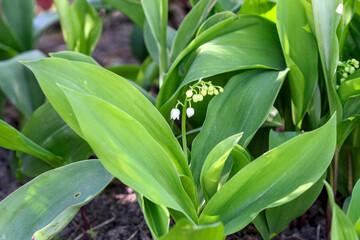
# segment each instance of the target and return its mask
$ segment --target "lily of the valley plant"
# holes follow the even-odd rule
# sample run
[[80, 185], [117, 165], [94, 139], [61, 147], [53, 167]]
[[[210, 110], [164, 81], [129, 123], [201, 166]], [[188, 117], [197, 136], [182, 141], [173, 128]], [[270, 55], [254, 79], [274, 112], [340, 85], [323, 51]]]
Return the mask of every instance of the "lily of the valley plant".
[[[38, 176], [0, 202], [0, 239], [50, 239], [66, 226], [82, 206], [90, 201], [104, 189], [113, 178], [117, 178], [134, 190], [150, 230], [154, 239], [221, 239], [244, 228], [252, 221], [266, 240], [280, 233], [291, 221], [304, 213], [316, 200], [323, 188], [325, 178], [329, 181], [331, 190], [349, 196], [359, 176], [359, 147], [359, 62], [360, 50], [358, 46], [360, 7], [357, 1], [324, 0], [269, 0], [255, 1], [191, 0], [192, 8], [177, 30], [168, 26], [168, 1], [104, 0], [129, 17], [141, 30], [148, 55], [140, 67], [117, 66], [105, 69], [89, 56], [78, 53], [82, 49], [92, 49], [97, 33], [81, 36], [87, 24], [79, 26], [63, 19], [62, 24], [67, 26], [66, 39], [76, 52], [53, 53], [50, 58], [22, 63], [34, 74], [49, 103], [37, 109], [21, 133], [2, 121], [0, 125], [0, 145], [15, 151], [18, 174]], [[49, 144], [46, 137], [33, 137], [45, 116], [55, 116], [60, 120], [54, 129], [64, 126], [68, 130], [71, 141]], [[75, 20], [77, 7], [84, 6], [80, 2], [71, 8], [63, 6], [69, 16]], [[155, 100], [146, 90], [152, 85], [157, 85], [160, 89]], [[358, 221], [349, 223], [357, 240], [360, 232], [355, 233]], [[331, 231], [345, 231], [336, 220]], [[60, 151], [67, 144], [76, 147], [77, 151]], [[85, 160], [94, 152], [100, 160]], [[40, 171], [30, 171], [35, 164], [42, 167]], [[175, 227], [169, 228], [170, 218], [174, 219]], [[360, 213], [350, 219], [360, 219]]]

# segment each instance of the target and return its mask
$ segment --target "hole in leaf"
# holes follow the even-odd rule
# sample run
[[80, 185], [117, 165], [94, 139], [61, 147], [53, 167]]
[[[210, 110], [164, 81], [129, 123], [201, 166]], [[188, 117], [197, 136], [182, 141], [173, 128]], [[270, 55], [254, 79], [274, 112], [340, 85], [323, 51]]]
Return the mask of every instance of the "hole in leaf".
[[81, 195], [80, 191], [79, 193], [76, 193], [74, 197], [75, 198], [79, 197]]

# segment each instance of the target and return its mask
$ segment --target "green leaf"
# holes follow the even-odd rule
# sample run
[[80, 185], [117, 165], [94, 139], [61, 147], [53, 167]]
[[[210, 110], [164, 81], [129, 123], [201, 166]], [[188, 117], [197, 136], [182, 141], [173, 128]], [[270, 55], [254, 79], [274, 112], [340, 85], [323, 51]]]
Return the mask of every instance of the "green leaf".
[[[268, 232], [269, 236], [273, 236], [279, 233], [287, 227], [290, 223], [292, 221], [303, 214], [315, 202], [319, 195], [323, 187], [323, 182], [327, 174], [324, 174], [315, 184], [306, 191], [299, 196], [293, 200], [277, 207], [267, 209], [264, 211], [265, 213], [268, 229], [266, 231]], [[271, 149], [275, 148], [289, 140], [299, 135], [301, 132], [275, 132], [271, 130], [269, 137], [269, 148]], [[254, 222], [257, 228], [258, 228], [259, 223]], [[262, 227], [259, 229], [261, 232]]]
[[97, 62], [91, 57], [87, 55], [80, 53], [72, 51], [63, 51], [59, 52], [53, 53], [48, 54], [53, 58], [60, 58], [69, 60], [74, 61], [84, 62], [95, 65], [99, 66], [101, 65]]
[[208, 15], [212, 8], [216, 2], [216, 0], [201, 0], [196, 4], [186, 16], [179, 28], [176, 34], [173, 45], [171, 50], [170, 59], [170, 63], [172, 63], [180, 53], [188, 44], [194, 37], [196, 32], [200, 26], [204, 21]]
[[43, 53], [37, 50], [25, 52], [11, 59], [3, 61], [0, 61], [0, 87], [3, 92], [6, 96], [26, 118], [30, 117], [32, 113], [36, 108], [44, 103], [44, 96], [41, 90], [32, 73], [21, 64], [17, 61], [27, 61], [31, 60], [36, 61], [41, 59], [45, 57]]
[[328, 193], [330, 203], [332, 210], [331, 236], [331, 240], [341, 240], [346, 239], [357, 240], [359, 239], [357, 234], [350, 220], [338, 206], [336, 205], [333, 193], [331, 188], [329, 184], [325, 181], [325, 185]]
[[198, 36], [206, 30], [215, 25], [227, 19], [231, 19], [231, 18], [235, 19], [237, 18], [236, 14], [233, 13], [228, 11], [224, 11], [226, 12], [222, 12], [216, 13], [208, 18], [199, 28], [196, 34], [196, 38]]
[[208, 225], [201, 225], [197, 226], [185, 219], [178, 221], [174, 227], [172, 228], [168, 234], [158, 240], [195, 240], [193, 239], [200, 240], [221, 240], [224, 238], [223, 235], [224, 229], [222, 224], [220, 223], [216, 223]]
[[145, 19], [145, 15], [143, 9], [139, 0], [101, 0], [103, 1], [110, 5], [124, 14], [131, 19], [134, 23], [143, 28], [144, 23]]
[[[69, 60], [74, 61], [76, 61], [88, 63], [95, 65], [100, 66], [100, 64], [96, 62], [93, 58], [89, 56], [84, 54], [71, 51], [61, 51], [63, 52], [51, 53], [50, 52], [50, 56], [54, 58], [60, 58]], [[128, 78], [132, 80], [131, 77], [135, 78], [135, 74], [137, 74], [139, 70], [138, 66], [127, 65], [123, 65], [125, 66], [113, 67], [107, 69], [125, 78]], [[155, 99], [144, 89], [132, 81], [128, 80], [134, 87], [138, 90], [154, 105], [155, 105]]]
[[168, 13], [168, 0], [155, 0], [151, 1], [141, 1], [142, 6], [146, 17], [146, 21], [156, 41], [157, 48], [158, 52], [158, 58], [160, 73], [159, 82], [160, 88], [163, 83], [163, 80], [168, 69], [168, 54], [167, 45], [168, 39], [167, 41], [168, 33], [167, 35]]
[[338, 91], [340, 97], [342, 102], [346, 102], [351, 96], [358, 95], [360, 94], [360, 78], [353, 78], [355, 79], [348, 80], [342, 83], [339, 88]]
[[85, 0], [76, 0], [72, 6], [70, 6], [67, 0], [54, 0], [59, 16], [63, 34], [68, 50], [76, 51], [87, 55], [91, 55], [101, 34], [102, 28], [102, 22], [94, 8]]
[[360, 114], [360, 94], [352, 96], [345, 102], [344, 107], [344, 119], [349, 119], [355, 116], [359, 116]]
[[278, 146], [295, 137], [299, 135], [301, 133], [299, 132], [276, 132], [272, 130], [270, 130], [269, 141], [269, 148], [270, 150], [277, 147]]
[[276, 22], [276, 13], [277, 3], [272, 0], [261, 0], [263, 1], [255, 0], [245, 0], [240, 9], [239, 14], [251, 14], [260, 16], [265, 18], [273, 22]]
[[250, 163], [252, 159], [250, 155], [245, 149], [238, 145], [236, 145], [232, 151], [230, 156], [232, 161], [232, 167], [228, 177], [227, 180], [229, 180], [237, 173], [248, 164]]
[[201, 185], [204, 192], [204, 196], [206, 201], [207, 201], [217, 192], [220, 179], [223, 168], [228, 157], [235, 146], [240, 139], [243, 133], [239, 133], [228, 138], [222, 141], [215, 146], [208, 155], [205, 160], [201, 170], [200, 179]]
[[328, 2], [321, 0], [311, 0], [312, 4], [316, 37], [324, 76], [325, 80], [327, 94], [329, 102], [330, 112], [331, 116], [336, 110], [337, 116], [337, 120], [341, 121], [343, 116], [342, 105], [338, 95], [336, 91], [336, 77], [335, 72], [337, 67], [337, 63], [339, 59], [339, 45], [337, 36], [336, 32], [341, 16], [341, 15], [336, 12], [337, 7], [343, 1], [339, 0], [336, 0]]
[[355, 225], [360, 218], [360, 180], [358, 180], [353, 189], [352, 194], [351, 200], [347, 213], [347, 215], [351, 222]]
[[4, 14], [0, 14], [0, 32], [2, 33], [0, 36], [0, 47], [1, 51], [9, 52], [7, 53], [16, 55], [17, 52], [24, 51], [24, 46], [23, 48], [22, 44], [16, 34], [11, 27], [3, 15]]
[[27, 1], [19, 0], [3, 0], [2, 5], [4, 14], [11, 28], [15, 33], [22, 44], [25, 50], [29, 50], [32, 49], [34, 44], [33, 27], [32, 23], [34, 15], [34, 0], [25, 0]]
[[337, 128], [337, 144], [339, 148], [343, 145], [344, 141], [346, 140], [349, 135], [353, 130], [360, 122], [360, 117], [358, 116], [356, 117], [347, 119], [342, 121], [338, 123]]
[[196, 222], [197, 218], [194, 206], [183, 188], [177, 171], [169, 156], [164, 149], [153, 137], [143, 125], [125, 112], [105, 101], [97, 97], [83, 94], [65, 87], [63, 89], [71, 105], [84, 137], [101, 161], [104, 166], [116, 177], [120, 179], [123, 183], [131, 187], [136, 191], [140, 193], [153, 202], [182, 212], [193, 221]]
[[215, 9], [220, 12], [220, 11], [224, 11], [228, 10], [234, 12], [236, 12], [241, 6], [244, 2], [244, 0], [218, 0], [215, 6]]
[[[145, 44], [151, 58], [155, 60], [158, 66], [160, 66], [160, 59], [159, 44], [156, 40], [155, 37], [151, 31], [149, 24], [146, 22], [144, 26], [144, 38]], [[170, 52], [174, 38], [176, 34], [176, 30], [170, 27], [167, 27], [167, 41], [166, 45], [167, 47], [167, 51]]]
[[44, 173], [11, 194], [0, 203], [0, 229], [2, 240], [27, 239], [31, 239], [34, 234], [34, 240], [47, 240], [51, 238], [70, 222], [80, 207], [86, 204], [100, 193], [109, 183], [113, 177], [106, 170], [98, 160], [88, 160], [72, 164]]
[[290, 1], [284, 0], [279, 0], [277, 3], [276, 23], [281, 43], [287, 66], [290, 70], [288, 74], [289, 83], [291, 94], [292, 118], [296, 126], [300, 129], [302, 120], [309, 107], [314, 93], [318, 78], [318, 58], [316, 41], [311, 31], [304, 7], [301, 0], [294, 0]]
[[215, 97], [209, 104], [206, 118], [201, 131], [193, 143], [191, 159], [191, 168], [194, 178], [195, 184], [199, 187], [200, 179], [200, 173], [204, 162], [207, 156], [214, 147], [223, 140], [242, 131], [243, 135], [238, 144], [244, 147], [248, 144], [253, 136], [265, 121], [273, 105], [287, 72], [252, 70], [237, 75], [232, 78], [225, 87], [223, 93]]
[[168, 232], [170, 220], [170, 217], [169, 212], [166, 207], [162, 206], [159, 205], [152, 202], [139, 193], [136, 192], [137, 199], [142, 210], [144, 215], [145, 219], [154, 239], [156, 239], [164, 235]]
[[[63, 120], [50, 104], [51, 103], [46, 103], [37, 109], [22, 130], [22, 133], [37, 144], [54, 154], [63, 158], [66, 164], [90, 157], [93, 152], [86, 142], [75, 133]], [[21, 171], [28, 176], [36, 176], [39, 174], [51, 169], [49, 165], [37, 158], [27, 154], [20, 154], [18, 155], [22, 162]]]
[[30, 154], [42, 160], [47, 163], [51, 166], [56, 167], [62, 166], [64, 160], [60, 157], [55, 155], [32, 141], [14, 128], [5, 122], [0, 119], [0, 145], [1, 147], [26, 153]]
[[37, 62], [28, 62], [24, 64], [33, 71], [49, 101], [55, 109], [64, 120], [75, 132], [81, 136], [83, 135], [74, 113], [63, 92], [58, 85], [61, 85], [81, 92], [87, 94], [91, 94], [100, 98], [114, 105], [138, 121], [141, 125], [146, 126], [147, 130], [151, 135], [164, 149], [170, 157], [179, 172], [182, 174], [190, 177], [191, 175], [187, 162], [181, 148], [166, 121], [152, 104], [137, 90], [128, 81], [117, 75], [107, 70], [95, 65], [86, 63], [53, 58], [55, 59], [47, 59]]
[[140, 62], [142, 62], [147, 58], [148, 54], [144, 40], [144, 32], [142, 28], [136, 25], [133, 25], [130, 37], [130, 45], [132, 53]]
[[[219, 190], [208, 203], [205, 207], [199, 219], [200, 224], [206, 224], [221, 221], [224, 225], [226, 235], [237, 231], [241, 229], [254, 219], [261, 210], [281, 205], [294, 199], [311, 187], [324, 173], [331, 162], [334, 152], [336, 144], [336, 117], [334, 116], [324, 126], [314, 131], [300, 135], [261, 156], [249, 164], [238, 173]], [[302, 146], [303, 151], [298, 151], [299, 146]]]
[[197, 36], [177, 58], [170, 68], [163, 86], [160, 90], [157, 101], [157, 106], [161, 111], [164, 116], [169, 116], [171, 110], [176, 103], [182, 88], [191, 83], [200, 79], [209, 77], [233, 71], [256, 68], [276, 69], [281, 70], [285, 68], [280, 43], [277, 34], [275, 24], [257, 16], [249, 15], [242, 15], [236, 18], [228, 18], [221, 22], [216, 24]]

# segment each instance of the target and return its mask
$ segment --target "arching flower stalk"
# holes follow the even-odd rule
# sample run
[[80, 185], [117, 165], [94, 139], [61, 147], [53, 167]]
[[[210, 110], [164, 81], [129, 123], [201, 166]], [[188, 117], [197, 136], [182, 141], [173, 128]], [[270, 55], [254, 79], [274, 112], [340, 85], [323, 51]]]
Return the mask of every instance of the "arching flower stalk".
[[[170, 119], [179, 120], [180, 116], [180, 111], [178, 108], [180, 104], [183, 108], [182, 113], [182, 140], [184, 153], [187, 160], [187, 150], [186, 129], [186, 117], [191, 118], [195, 113], [195, 109], [191, 105], [192, 102], [196, 103], [203, 101], [204, 97], [208, 95], [212, 96], [213, 95], [217, 95], [225, 90], [221, 86], [217, 86], [213, 85], [210, 81], [208, 82], [204, 82], [201, 77], [198, 82], [188, 88], [190, 89], [186, 91], [184, 103], [178, 101], [174, 109], [171, 110]], [[187, 107], [189, 104], [189, 108]]]

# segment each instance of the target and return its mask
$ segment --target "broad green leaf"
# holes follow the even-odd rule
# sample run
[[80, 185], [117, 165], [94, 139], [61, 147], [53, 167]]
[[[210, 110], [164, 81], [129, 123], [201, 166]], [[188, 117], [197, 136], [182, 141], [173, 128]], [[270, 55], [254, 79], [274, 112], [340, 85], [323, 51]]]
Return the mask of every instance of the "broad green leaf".
[[277, 3], [277, 9], [276, 24], [278, 31], [287, 66], [290, 70], [288, 74], [289, 83], [291, 94], [292, 118], [296, 126], [300, 129], [302, 120], [308, 109], [314, 93], [318, 78], [318, 58], [316, 41], [310, 29], [306, 13], [301, 0], [279, 0]]
[[152, 60], [151, 57], [148, 57], [142, 64], [140, 69], [138, 73], [138, 75], [136, 79], [136, 83], [143, 87], [144, 89], [149, 90], [153, 84], [154, 80], [157, 78], [159, 71], [159, 69], [155, 61]]
[[360, 180], [358, 180], [353, 189], [352, 194], [351, 200], [347, 213], [347, 215], [351, 222], [355, 225], [360, 218]]
[[32, 23], [34, 15], [34, 0], [2, 0], [2, 5], [4, 14], [11, 28], [15, 33], [22, 44], [24, 48], [24, 50], [28, 50], [32, 49], [34, 44], [33, 27]]
[[54, 0], [59, 16], [63, 34], [68, 50], [76, 51], [87, 55], [91, 55], [101, 34], [102, 28], [102, 22], [94, 8], [85, 0], [75, 0], [74, 4], [70, 6], [67, 0]]
[[340, 148], [346, 139], [356, 126], [358, 126], [360, 122], [360, 117], [358, 116], [356, 117], [347, 119], [342, 121], [338, 123], [337, 128], [337, 144], [339, 148]]
[[25, 239], [44, 240], [50, 239], [57, 233], [73, 218], [79, 208], [87, 203], [97, 196], [109, 183], [113, 177], [106, 170], [98, 160], [88, 160], [72, 164], [44, 173], [23, 186], [4, 199], [0, 204], [0, 224], [1, 240]]
[[[86, 142], [75, 133], [63, 120], [50, 104], [51, 103], [46, 103], [37, 109], [22, 130], [22, 134], [23, 134], [37, 144], [54, 154], [63, 158], [65, 163], [67, 164], [90, 157], [93, 152]], [[19, 154], [22, 164], [21, 167], [21, 171], [28, 176], [36, 176], [39, 174], [51, 169], [49, 165], [37, 158], [27, 154]]]
[[29, 118], [34, 110], [38, 107], [44, 103], [44, 96], [41, 90], [32, 73], [21, 64], [17, 61], [30, 61], [28, 60], [36, 61], [41, 59], [45, 57], [43, 53], [37, 50], [25, 52], [11, 59], [3, 61], [0, 61], [0, 87], [2, 91], [6, 96], [26, 118]]
[[151, 103], [127, 81], [119, 76], [98, 66], [81, 62], [70, 61], [62, 59], [46, 59], [39, 62], [25, 63], [35, 74], [45, 94], [55, 109], [70, 127], [81, 136], [83, 135], [71, 107], [62, 91], [57, 85], [61, 85], [85, 93], [94, 95], [114, 105], [138, 121], [141, 125], [146, 126], [147, 130], [152, 136], [165, 150], [173, 162], [180, 173], [190, 177], [191, 175], [187, 162], [181, 148], [166, 121]]
[[243, 147], [247, 145], [253, 136], [265, 121], [273, 105], [287, 72], [254, 70], [242, 73], [233, 77], [224, 88], [224, 92], [215, 97], [209, 104], [206, 118], [201, 131], [192, 144], [191, 168], [196, 186], [199, 186], [201, 169], [207, 156], [214, 147], [223, 140], [242, 131], [243, 135], [238, 144]]
[[324, 76], [329, 104], [330, 110], [330, 114], [333, 114], [336, 110], [337, 116], [337, 120], [341, 122], [343, 115], [341, 102], [337, 94], [336, 89], [336, 77], [335, 72], [337, 67], [337, 63], [339, 59], [339, 45], [337, 36], [336, 32], [341, 16], [342, 15], [336, 12], [339, 5], [343, 1], [339, 0], [328, 1], [318, 0], [311, 0], [312, 4], [313, 13], [315, 30], [319, 52], [320, 57]]
[[276, 22], [276, 8], [278, 3], [277, 3], [272, 0], [264, 0], [260, 1], [256, 0], [245, 0], [240, 9], [239, 14], [251, 14], [260, 16], [265, 18], [273, 22]]
[[[62, 51], [64, 52], [50, 53], [50, 57], [56, 58], [60, 58], [69, 60], [74, 61], [76, 61], [88, 63], [95, 65], [100, 66], [100, 64], [96, 62], [93, 58], [89, 56], [84, 54], [71, 51]], [[135, 73], [134, 72], [138, 73], [138, 67], [136, 66], [132, 66], [124, 65], [126, 66], [115, 67], [107, 69], [125, 78], [126, 78], [133, 80], [129, 77], [134, 77]], [[155, 101], [153, 97], [145, 90], [132, 81], [128, 81], [138, 90], [154, 105], [155, 105]], [[125, 74], [125, 71], [127, 71], [127, 74]], [[128, 72], [130, 71], [131, 73]]]
[[101, 161], [104, 166], [116, 177], [124, 183], [143, 195], [154, 203], [168, 207], [182, 212], [193, 221], [197, 222], [196, 212], [193, 204], [183, 188], [177, 171], [169, 156], [164, 149], [153, 137], [141, 123], [123, 111], [111, 104], [97, 97], [81, 93], [67, 88], [63, 88], [68, 100], [71, 105], [84, 137]]
[[230, 156], [231, 158], [232, 163], [232, 167], [228, 177], [226, 180], [229, 180], [237, 173], [248, 164], [250, 163], [252, 159], [250, 155], [245, 149], [238, 145], [236, 145], [231, 152]]
[[211, 151], [206, 158], [202, 167], [200, 176], [200, 180], [201, 184], [204, 194], [205, 200], [208, 201], [215, 194], [218, 189], [220, 178], [226, 161], [231, 152], [237, 143], [240, 139], [243, 133], [240, 133], [227, 138], [216, 145]]
[[144, 23], [145, 19], [145, 15], [140, 2], [139, 0], [101, 0], [103, 1], [110, 5], [124, 14], [128, 17], [135, 23], [139, 26], [143, 28]]
[[97, 62], [91, 57], [87, 55], [80, 53], [72, 51], [63, 51], [59, 52], [53, 53], [48, 54], [53, 58], [60, 58], [69, 60], [74, 61], [84, 62], [95, 65], [99, 66], [101, 65]]
[[171, 110], [176, 103], [182, 88], [191, 83], [200, 79], [209, 77], [233, 71], [256, 68], [276, 69], [281, 70], [285, 68], [280, 43], [277, 34], [275, 24], [257, 16], [249, 15], [242, 15], [236, 18], [228, 18], [223, 21], [212, 26], [196, 37], [178, 57], [172, 65], [167, 75], [164, 85], [160, 90], [157, 101], [157, 106], [161, 111], [164, 116], [169, 116]]
[[269, 141], [269, 148], [270, 150], [277, 147], [278, 146], [295, 137], [299, 135], [301, 133], [299, 132], [276, 132], [272, 130], [270, 130]]
[[160, 72], [159, 81], [160, 88], [162, 86], [164, 77], [168, 69], [168, 58], [167, 41], [168, 33], [167, 35], [168, 13], [168, 0], [159, 0], [145, 1], [141, 0], [141, 4], [143, 8], [147, 23], [156, 42], [158, 53], [158, 60]]
[[[155, 37], [151, 31], [149, 24], [146, 22], [144, 26], [144, 38], [145, 44], [151, 58], [155, 60], [158, 66], [160, 66], [160, 59], [159, 44], [156, 40]], [[166, 44], [168, 53], [171, 49], [172, 45], [176, 32], [173, 28], [169, 27], [167, 29], [167, 42]]]
[[351, 96], [358, 95], [360, 94], [360, 78], [356, 78], [354, 79], [348, 80], [342, 83], [339, 88], [338, 91], [340, 97], [343, 103], [348, 100]]
[[159, 205], [152, 202], [139, 193], [136, 193], [137, 199], [142, 210], [144, 215], [145, 219], [154, 239], [156, 239], [164, 235], [168, 232], [170, 220], [170, 217], [169, 212], [166, 207], [162, 206]]
[[[331, 162], [334, 152], [336, 144], [336, 118], [334, 115], [328, 123], [316, 130], [308, 133], [303, 134], [290, 140], [278, 147], [264, 154], [249, 164], [238, 173], [219, 190], [212, 198], [205, 207], [199, 219], [200, 224], [206, 224], [221, 221], [224, 225], [226, 235], [237, 231], [243, 228], [256, 217], [258, 213], [264, 209], [278, 206], [288, 202], [294, 199], [311, 187], [324, 173]], [[303, 146], [303, 151], [298, 151], [299, 146]]]
[[284, 204], [277, 207], [267, 209], [262, 212], [255, 218], [253, 222], [256, 227], [261, 234], [264, 239], [270, 239], [274, 236], [278, 234], [282, 231], [295, 219], [303, 214], [311, 207], [318, 197], [321, 192], [323, 188], [323, 182], [326, 176], [325, 173], [313, 186], [303, 193], [298, 197], [289, 202]]
[[130, 37], [130, 45], [132, 53], [140, 62], [142, 62], [147, 58], [148, 54], [144, 40], [144, 32], [142, 28], [136, 25], [133, 25]]
[[[315, 202], [319, 195], [323, 187], [323, 182], [327, 174], [324, 174], [315, 184], [306, 191], [296, 198], [289, 202], [284, 204], [277, 207], [266, 209], [265, 214], [268, 228], [265, 233], [270, 235], [268, 236], [273, 236], [279, 233], [287, 227], [290, 223], [292, 221], [303, 214]], [[269, 150], [277, 147], [289, 140], [299, 135], [299, 132], [278, 132], [270, 131], [269, 140]], [[260, 223], [255, 223], [257, 228]], [[262, 227], [259, 229], [261, 232]]]
[[226, 11], [224, 12], [220, 12], [213, 15], [208, 18], [199, 28], [196, 34], [196, 37], [202, 33], [206, 30], [215, 25], [225, 20], [226, 19], [231, 19], [231, 18], [235, 19], [238, 17], [232, 12]]
[[[162, 22], [163, 18], [167, 18], [167, 13], [168, 15], [167, 8], [167, 1], [165, 5], [165, 1], [161, 0], [155, 0], [153, 1], [140, 1], [147, 21], [152, 32], [157, 42], [160, 43], [160, 39], [162, 34], [163, 34], [162, 30]], [[166, 11], [164, 13], [163, 11], [163, 7], [165, 7]], [[167, 20], [166, 23], [167, 25]]]
[[331, 239], [334, 240], [357, 240], [359, 239], [357, 234], [350, 220], [339, 207], [339, 206], [336, 205], [334, 197], [333, 192], [329, 184], [325, 181], [325, 185], [328, 193], [329, 199], [330, 204], [332, 209], [332, 213], [331, 234]]
[[220, 12], [221, 11], [226, 11], [226, 10], [234, 12], [238, 11], [238, 10], [244, 2], [244, 0], [218, 0], [215, 6], [215, 9]]
[[49, 27], [51, 26], [59, 20], [59, 16], [56, 11], [47, 11], [42, 13], [41, 13], [34, 18], [33, 21], [34, 35], [35, 39], [38, 39], [43, 32]]
[[22, 44], [16, 34], [11, 27], [3, 15], [4, 14], [0, 14], [0, 32], [3, 34], [0, 34], [0, 49], [3, 51], [15, 53], [22, 51], [24, 51], [24, 48]]
[[320, 89], [318, 84], [316, 84], [315, 90], [311, 101], [308, 109], [308, 113], [309, 125], [310, 129], [314, 129], [318, 128], [321, 124], [321, 107], [322, 109], [321, 100], [321, 94]]
[[201, 225], [197, 226], [185, 219], [184, 219], [177, 222], [174, 227], [170, 230], [168, 234], [158, 240], [210, 240], [208, 239], [215, 240], [221, 240], [224, 238], [223, 235], [224, 229], [222, 223], [217, 223], [206, 225]]
[[349, 97], [349, 99], [345, 102], [344, 107], [344, 119], [348, 119], [353, 117], [356, 115], [360, 115], [360, 94], [356, 95]]
[[120, 76], [129, 80], [136, 81], [140, 70], [140, 66], [134, 65], [119, 65], [121, 66], [116, 66], [108, 67], [107, 69], [115, 73]]
[[212, 8], [216, 2], [216, 0], [201, 0], [196, 4], [186, 16], [179, 28], [176, 34], [173, 45], [171, 50], [170, 59], [170, 63], [172, 63], [180, 53], [188, 44], [194, 37], [196, 32], [200, 26], [204, 21], [208, 15]]
[[57, 156], [35, 143], [11, 126], [4, 121], [0, 120], [0, 145], [1, 147], [26, 153], [30, 154], [42, 160], [48, 164], [53, 167], [57, 167], [62, 166], [64, 161], [61, 157]]

